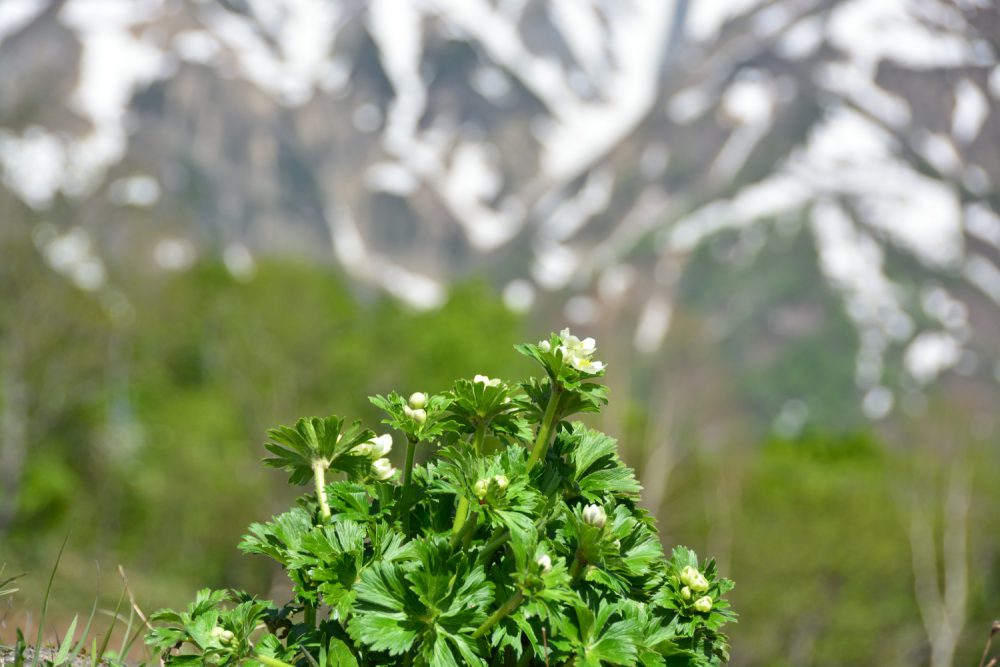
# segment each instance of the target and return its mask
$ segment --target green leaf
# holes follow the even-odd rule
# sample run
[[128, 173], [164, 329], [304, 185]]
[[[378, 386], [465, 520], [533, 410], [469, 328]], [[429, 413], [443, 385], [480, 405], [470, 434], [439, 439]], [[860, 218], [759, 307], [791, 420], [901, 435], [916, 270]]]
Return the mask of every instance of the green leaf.
[[341, 417], [334, 416], [325, 418], [316, 417], [299, 419], [293, 427], [281, 426], [268, 431], [269, 440], [264, 447], [275, 456], [263, 460], [266, 465], [289, 471], [289, 484], [304, 485], [312, 479], [314, 462], [321, 461], [331, 469], [346, 472], [352, 479], [367, 476], [371, 461], [370, 456], [353, 453], [354, 448], [372, 439], [374, 435], [373, 431], [361, 429], [358, 421], [347, 427]]

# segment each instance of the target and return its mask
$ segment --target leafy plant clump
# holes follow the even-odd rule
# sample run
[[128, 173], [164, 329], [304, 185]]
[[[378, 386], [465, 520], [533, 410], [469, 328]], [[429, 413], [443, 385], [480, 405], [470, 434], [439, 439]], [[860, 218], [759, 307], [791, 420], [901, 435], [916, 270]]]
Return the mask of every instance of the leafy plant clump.
[[[720, 665], [728, 659], [727, 639], [718, 629], [735, 617], [723, 596], [734, 584], [718, 576], [713, 560], [700, 565], [695, 552], [679, 546], [666, 558], [652, 517], [639, 506], [640, 485], [618, 456], [614, 439], [569, 418], [578, 413], [597, 412], [607, 401], [607, 388], [593, 381], [605, 373], [592, 338], [581, 340], [566, 330], [538, 343], [515, 346], [544, 370], [544, 377], [513, 383], [483, 376], [459, 380], [446, 393], [375, 396], [370, 400], [388, 415], [382, 422], [406, 438], [405, 464], [397, 471], [387, 457], [394, 440], [337, 417], [305, 419], [270, 431], [268, 465], [288, 471], [290, 483], [315, 486], [294, 508], [264, 524], [253, 524], [239, 546], [245, 553], [266, 555], [281, 564], [292, 582], [292, 599], [282, 606], [240, 592], [203, 590], [185, 611], [160, 610], [147, 640], [166, 665], [200, 664], [289, 666], [422, 665], [437, 667], [465, 665]], [[413, 464], [417, 448], [435, 448], [435, 455], [424, 465]]]

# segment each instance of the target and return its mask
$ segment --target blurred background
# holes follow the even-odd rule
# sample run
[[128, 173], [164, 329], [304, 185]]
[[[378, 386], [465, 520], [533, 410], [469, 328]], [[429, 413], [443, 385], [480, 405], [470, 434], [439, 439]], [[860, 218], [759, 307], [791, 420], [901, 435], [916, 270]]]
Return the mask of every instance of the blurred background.
[[37, 615], [46, 578], [65, 535], [71, 535], [52, 595], [52, 626], [88, 610], [99, 578], [101, 599], [113, 607], [122, 563], [142, 608], [186, 604], [199, 586], [232, 586], [279, 596], [281, 575], [235, 549], [245, 525], [283, 510], [294, 496], [281, 474], [260, 467], [265, 428], [307, 415], [343, 414], [377, 423], [368, 393], [444, 389], [456, 376], [527, 374], [510, 345], [565, 327], [597, 338], [613, 400], [597, 424], [619, 438], [669, 546], [680, 542], [715, 557], [738, 585], [731, 597], [742, 619], [731, 631], [735, 666], [975, 665], [992, 619], [1000, 615], [1000, 116], [1000, 8], [987, 0], [0, 0], [0, 564], [25, 575], [18, 594], [0, 601], [0, 640]]

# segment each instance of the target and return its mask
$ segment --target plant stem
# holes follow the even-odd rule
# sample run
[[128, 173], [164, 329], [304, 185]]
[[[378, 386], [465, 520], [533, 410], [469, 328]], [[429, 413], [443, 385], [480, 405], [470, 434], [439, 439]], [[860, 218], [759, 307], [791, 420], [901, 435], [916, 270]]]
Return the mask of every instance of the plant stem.
[[547, 406], [538, 430], [534, 446], [526, 464], [526, 471], [530, 471], [533, 466], [545, 456], [555, 425], [558, 420], [558, 408], [562, 393], [562, 387], [554, 380], [550, 380], [550, 394]]
[[269, 667], [294, 667], [294, 666], [271, 657], [255, 654], [253, 659]]
[[304, 620], [306, 624], [310, 626], [315, 627], [316, 623], [316, 607], [306, 602], [304, 609]]
[[515, 610], [521, 603], [524, 597], [522, 592], [519, 591], [510, 598], [473, 633], [473, 638], [480, 638], [501, 620]]
[[403, 484], [404, 490], [410, 487], [412, 480], [412, 471], [414, 463], [414, 459], [417, 440], [408, 437], [407, 442], [407, 446], [406, 455], [403, 472]]
[[580, 550], [577, 550], [569, 573], [571, 578], [571, 584], [576, 582], [582, 572], [585, 561], [582, 557]]
[[483, 548], [480, 554], [479, 559], [480, 564], [485, 564], [485, 563], [496, 549], [505, 544], [510, 537], [509, 529], [503, 529], [496, 534]]
[[[464, 496], [459, 499], [451, 533], [451, 545], [453, 549], [457, 546], [462, 537], [462, 533], [468, 516], [470, 501]], [[481, 421], [477, 426], [472, 441], [473, 450], [477, 456], [480, 452], [485, 435], [487, 425], [486, 421]]]
[[317, 496], [321, 512], [321, 517], [324, 522], [331, 518], [331, 511], [327, 501], [325, 489], [325, 474], [328, 464], [325, 459], [313, 459], [312, 466]]
[[464, 527], [468, 514], [469, 506], [469, 502], [467, 498], [463, 496], [459, 500], [451, 532], [451, 544], [453, 549], [457, 545]]

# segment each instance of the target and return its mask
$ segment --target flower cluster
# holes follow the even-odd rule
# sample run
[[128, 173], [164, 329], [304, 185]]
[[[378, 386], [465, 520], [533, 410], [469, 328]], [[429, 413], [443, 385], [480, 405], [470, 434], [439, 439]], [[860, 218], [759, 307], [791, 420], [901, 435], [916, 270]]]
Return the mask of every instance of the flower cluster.
[[[596, 351], [596, 342], [594, 338], [588, 337], [582, 340], [571, 334], [569, 328], [564, 328], [558, 336], [560, 342], [555, 348], [556, 352], [560, 354], [563, 360], [579, 371], [590, 374], [598, 374], [606, 367], [602, 362], [592, 358]], [[549, 352], [553, 349], [550, 341], [544, 340], [539, 342], [538, 347], [545, 352]]]
[[482, 478], [477, 481], [474, 487], [474, 493], [479, 500], [485, 499], [488, 494], [491, 487], [496, 489], [498, 493], [502, 494], [506, 490], [509, 485], [509, 479], [504, 475], [497, 475], [491, 478]]
[[377, 479], [383, 481], [388, 480], [396, 471], [387, 456], [392, 449], [393, 442], [391, 434], [383, 434], [354, 447], [351, 451], [355, 455], [372, 458], [371, 473]]
[[[692, 592], [703, 593], [708, 591], [710, 585], [708, 579], [699, 571], [695, 568], [690, 566], [686, 566], [681, 570], [680, 579], [684, 586], [681, 590], [682, 597], [686, 600], [690, 600], [692, 596]], [[695, 600], [692, 606], [698, 611], [704, 613], [708, 613], [712, 608], [712, 598], [707, 595], [703, 595]]]
[[427, 415], [425, 408], [428, 400], [426, 394], [419, 392], [415, 392], [409, 397], [407, 405], [403, 409], [404, 414], [418, 424], [426, 423]]

